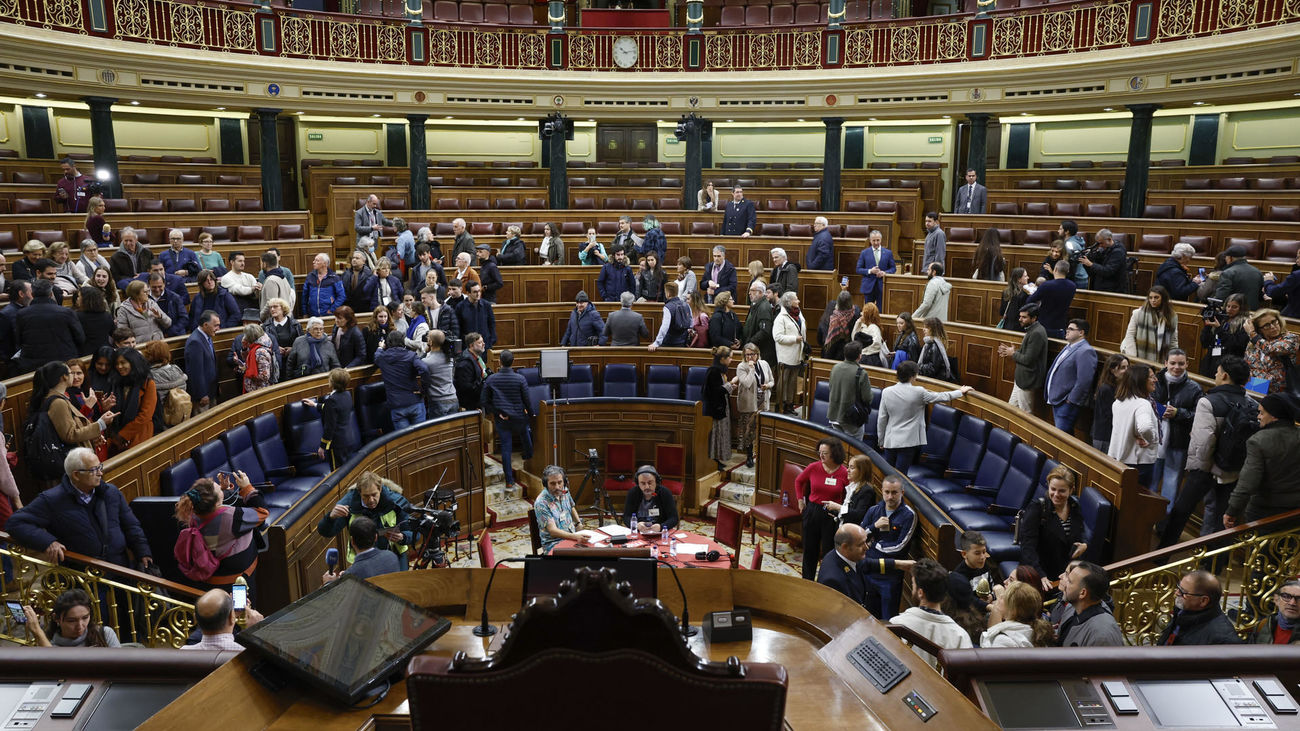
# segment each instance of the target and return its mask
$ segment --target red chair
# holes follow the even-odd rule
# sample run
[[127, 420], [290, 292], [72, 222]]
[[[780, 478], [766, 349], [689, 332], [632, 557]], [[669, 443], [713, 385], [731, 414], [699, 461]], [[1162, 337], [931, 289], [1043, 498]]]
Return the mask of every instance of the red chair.
[[603, 487], [606, 492], [627, 492], [635, 487], [635, 482], [631, 476], [636, 470], [635, 447], [634, 443], [616, 442], [608, 442], [606, 448], [606, 476], [603, 483]]
[[477, 541], [480, 563], [481, 568], [491, 568], [495, 565], [495, 560], [493, 548], [491, 541], [490, 533], [485, 529], [480, 535]]
[[763, 552], [760, 545], [756, 545], [754, 551], [751, 561], [748, 567], [751, 570], [761, 570], [763, 556]]
[[731, 549], [733, 553], [731, 561], [734, 569], [738, 564], [743, 536], [744, 513], [725, 503], [719, 502], [717, 506], [717, 516], [715, 524], [715, 541]]
[[674, 496], [680, 496], [683, 492], [686, 466], [685, 461], [685, 447], [680, 444], [657, 444], [655, 448], [655, 466], [661, 477], [662, 483], [671, 491]]
[[751, 528], [751, 540], [757, 547], [756, 534], [757, 523], [761, 521], [772, 526], [773, 540], [772, 554], [776, 555], [776, 534], [779, 527], [785, 535], [787, 525], [799, 523], [801, 519], [795, 485], [795, 481], [801, 470], [796, 464], [784, 463], [781, 482], [782, 501], [756, 505], [745, 514], [749, 517]]

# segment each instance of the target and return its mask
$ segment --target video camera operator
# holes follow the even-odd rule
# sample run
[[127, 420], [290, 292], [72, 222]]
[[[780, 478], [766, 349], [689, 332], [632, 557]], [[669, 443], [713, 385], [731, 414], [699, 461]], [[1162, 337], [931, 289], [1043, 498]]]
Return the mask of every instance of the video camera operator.
[[[375, 547], [381, 550], [390, 550], [397, 554], [403, 571], [409, 567], [408, 550], [413, 541], [413, 534], [408, 527], [412, 505], [401, 493], [401, 489], [397, 484], [382, 478], [374, 472], [364, 472], [326, 516], [321, 519], [317, 526], [317, 531], [322, 537], [331, 538], [336, 536], [356, 518], [362, 516], [369, 518], [378, 526], [379, 532]], [[356, 546], [349, 541], [346, 557], [348, 564], [353, 563], [357, 554]]]
[[1248, 313], [1243, 294], [1232, 294], [1225, 301], [1212, 298], [1207, 299], [1207, 305], [1201, 312], [1203, 323], [1200, 338], [1203, 354], [1200, 360], [1200, 374], [1213, 378], [1222, 357], [1228, 355], [1236, 356], [1244, 359], [1249, 337], [1243, 327]]
[[432, 419], [458, 412], [460, 405], [454, 384], [455, 360], [459, 353], [459, 340], [446, 337], [443, 331], [435, 329], [428, 332], [427, 337], [428, 349], [423, 361], [428, 367], [431, 376], [425, 384], [424, 396], [427, 418]]
[[1094, 236], [1095, 246], [1084, 251], [1079, 261], [1091, 277], [1090, 289], [1118, 293], [1127, 293], [1127, 252], [1123, 246], [1115, 242], [1113, 235], [1108, 229], [1099, 229]]

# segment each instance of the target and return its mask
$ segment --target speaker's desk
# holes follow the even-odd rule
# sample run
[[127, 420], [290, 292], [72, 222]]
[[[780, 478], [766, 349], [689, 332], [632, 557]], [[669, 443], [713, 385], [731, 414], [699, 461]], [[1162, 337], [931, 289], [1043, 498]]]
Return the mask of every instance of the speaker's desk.
[[[783, 663], [790, 679], [785, 718], [792, 729], [852, 729], [856, 731], [935, 728], [922, 723], [903, 703], [902, 696], [915, 689], [937, 708], [943, 727], [971, 731], [996, 728], [984, 714], [863, 610], [835, 591], [801, 579], [767, 572], [743, 570], [678, 571], [695, 619], [706, 613], [740, 606], [754, 609], [755, 630], [752, 642], [709, 645], [700, 634], [688, 641], [700, 656], [721, 662], [733, 655], [741, 660]], [[229, 731], [233, 728], [299, 729], [409, 729], [405, 684], [396, 684], [385, 699], [369, 710], [344, 710], [291, 686], [275, 695], [246, 673], [253, 655], [245, 651], [158, 713], [141, 728], [158, 730]], [[414, 602], [434, 609], [453, 621], [454, 627], [427, 650], [448, 657], [459, 651], [479, 658], [496, 647], [472, 634], [490, 572], [485, 569], [444, 569], [395, 574], [377, 578], [375, 583]], [[845, 643], [855, 644], [868, 635], [875, 637], [907, 664], [912, 674], [883, 696], [844, 659]], [[522, 591], [522, 570], [504, 567], [498, 571], [488, 603], [490, 621], [499, 626], [519, 608]], [[537, 727], [526, 708], [513, 708], [505, 698], [502, 706], [484, 709], [485, 727]], [[681, 600], [671, 574], [662, 568], [658, 581], [660, 598], [673, 613], [681, 614]], [[596, 686], [610, 684], [608, 679], [574, 677], [574, 718], [581, 718], [583, 692], [601, 692]], [[690, 708], [680, 708], [667, 723], [672, 728], [690, 728]]]

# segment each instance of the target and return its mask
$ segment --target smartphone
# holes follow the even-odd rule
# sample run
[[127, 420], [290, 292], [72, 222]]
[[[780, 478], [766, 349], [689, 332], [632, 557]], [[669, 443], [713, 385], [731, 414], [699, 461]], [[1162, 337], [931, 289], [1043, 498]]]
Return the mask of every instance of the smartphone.
[[1200, 267], [1202, 268], [1199, 268], [1199, 276], [1204, 277], [1206, 274], [1206, 270], [1204, 267]]
[[231, 588], [233, 599], [233, 609], [237, 612], [242, 612], [246, 610], [247, 606], [247, 597], [248, 587], [244, 584], [234, 584]]
[[20, 602], [6, 601], [6, 607], [12, 619], [15, 624], [25, 624], [27, 621], [27, 617]]
[[847, 276], [842, 276], [840, 280], [840, 287], [847, 287], [849, 282], [849, 281]]

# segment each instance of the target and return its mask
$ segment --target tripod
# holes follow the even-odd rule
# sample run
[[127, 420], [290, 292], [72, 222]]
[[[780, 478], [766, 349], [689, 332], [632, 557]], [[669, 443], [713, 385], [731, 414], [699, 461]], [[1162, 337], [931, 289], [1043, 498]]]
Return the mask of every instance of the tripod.
[[594, 516], [602, 523], [609, 521], [616, 520], [617, 516], [610, 506], [609, 495], [603, 486], [603, 482], [599, 478], [599, 470], [595, 465], [591, 465], [585, 474], [579, 486], [575, 500], [575, 504], [580, 501], [585, 492], [587, 485], [591, 485], [593, 489], [593, 501], [591, 505], [591, 511], [581, 517], [588, 517]]

